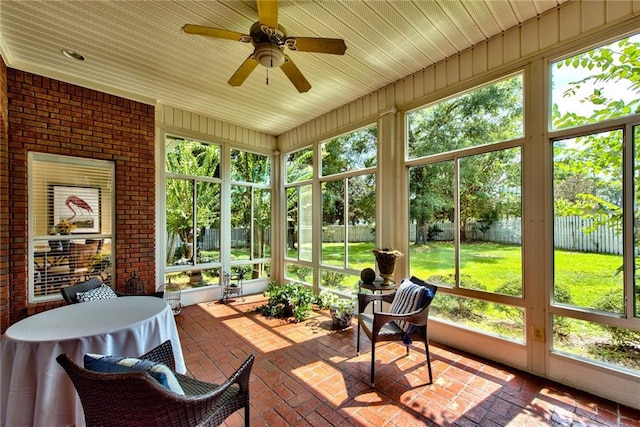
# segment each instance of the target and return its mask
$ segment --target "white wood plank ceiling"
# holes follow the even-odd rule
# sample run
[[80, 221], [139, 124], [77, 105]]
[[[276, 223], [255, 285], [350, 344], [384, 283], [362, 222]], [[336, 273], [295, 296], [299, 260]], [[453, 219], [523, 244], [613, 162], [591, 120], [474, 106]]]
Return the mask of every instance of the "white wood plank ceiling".
[[[183, 33], [180, 28], [187, 23], [214, 27], [247, 34], [258, 16], [255, 1], [121, 0], [86, 1], [20, 0], [0, 0], [0, 53], [9, 67], [30, 72], [150, 103], [158, 102], [205, 115], [272, 135], [278, 135], [318, 116], [376, 90], [491, 37], [555, 7], [567, 0], [306, 0], [300, 1], [280, 0], [278, 20], [289, 36], [340, 38], [345, 40], [347, 50], [344, 56], [304, 52], [287, 52], [313, 87], [308, 93], [298, 93], [280, 69], [268, 69], [269, 85], [266, 84], [267, 68], [258, 66], [241, 87], [231, 87], [226, 82], [254, 49], [250, 44]], [[83, 54], [85, 61], [71, 60], [60, 54], [63, 48]]]

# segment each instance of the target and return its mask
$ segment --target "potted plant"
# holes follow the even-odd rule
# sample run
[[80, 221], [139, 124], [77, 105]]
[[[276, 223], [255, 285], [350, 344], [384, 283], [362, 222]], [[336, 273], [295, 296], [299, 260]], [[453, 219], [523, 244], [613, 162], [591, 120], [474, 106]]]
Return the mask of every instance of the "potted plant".
[[355, 314], [355, 299], [351, 298], [342, 298], [334, 293], [327, 289], [323, 289], [319, 294], [317, 303], [320, 308], [328, 308], [332, 317], [333, 326], [339, 329], [344, 329], [351, 325], [351, 320]]
[[338, 298], [336, 302], [329, 307], [330, 312], [332, 316], [333, 325], [340, 329], [345, 329], [351, 325], [351, 321], [355, 313], [355, 300], [352, 298]]

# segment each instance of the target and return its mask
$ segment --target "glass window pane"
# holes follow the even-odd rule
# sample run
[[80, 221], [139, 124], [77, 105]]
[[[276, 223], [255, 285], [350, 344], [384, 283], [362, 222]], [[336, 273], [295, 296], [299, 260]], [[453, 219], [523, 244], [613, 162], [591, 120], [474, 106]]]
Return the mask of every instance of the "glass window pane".
[[320, 289], [328, 289], [344, 295], [356, 295], [358, 292], [358, 284], [360, 277], [358, 276], [341, 272], [326, 270], [320, 270], [321, 280]]
[[448, 161], [409, 168], [409, 203], [410, 225], [410, 238], [412, 242], [409, 261], [411, 274], [421, 278], [428, 278], [441, 282], [447, 278], [455, 276], [454, 220], [454, 165], [453, 161]]
[[349, 200], [348, 201], [348, 225], [347, 230], [349, 243], [347, 248], [348, 254], [347, 267], [350, 268], [360, 270], [367, 267], [371, 267], [371, 255], [372, 251], [375, 247], [375, 174], [368, 174], [351, 177], [347, 180]]
[[231, 150], [231, 181], [245, 182], [259, 184], [270, 184], [271, 162], [269, 156], [238, 150]]
[[252, 259], [269, 257], [271, 249], [270, 243], [271, 219], [271, 191], [263, 189], [255, 189], [253, 200], [254, 221], [253, 232], [253, 250]]
[[523, 116], [523, 97], [522, 74], [475, 89], [457, 97], [411, 112], [407, 114], [407, 158], [415, 158], [475, 146], [515, 139], [523, 136], [524, 123]]
[[460, 286], [467, 288], [522, 297], [521, 208], [521, 194], [520, 147], [510, 149], [494, 151], [472, 156], [464, 157], [459, 160], [460, 196]]
[[311, 266], [304, 265], [300, 264], [290, 263], [285, 263], [285, 279], [296, 282], [312, 285], [313, 281], [313, 270]]
[[344, 267], [345, 261], [345, 242], [344, 197], [345, 193], [344, 188], [344, 180], [339, 180], [322, 183], [323, 212], [322, 257], [322, 263], [337, 266]]
[[[585, 308], [590, 308], [624, 314], [623, 300], [624, 296], [623, 281], [624, 274], [619, 274], [623, 264], [622, 247], [622, 131], [611, 131], [553, 142], [554, 233], [554, 302]], [[606, 295], [608, 304], [602, 300]]]
[[638, 236], [640, 236], [640, 126], [636, 126], [633, 128], [634, 162], [634, 223], [635, 227], [634, 234], [634, 253], [636, 254], [635, 258], [633, 279], [634, 283], [634, 290], [635, 296], [634, 300], [635, 310], [634, 308], [635, 317], [640, 317], [640, 281], [638, 278], [639, 270], [639, 261], [638, 254], [640, 254], [640, 243], [638, 240]]
[[34, 240], [33, 266], [34, 276], [34, 297], [41, 297], [51, 295], [60, 296], [60, 287], [69, 286], [96, 276], [110, 286], [112, 277], [111, 239], [80, 239], [72, 238], [69, 234], [56, 238]]
[[189, 264], [193, 262], [193, 181], [182, 179], [167, 178], [166, 181], [166, 209], [167, 252], [166, 266], [182, 264]]
[[519, 342], [524, 342], [524, 312], [521, 308], [464, 297], [439, 292], [431, 304], [430, 315], [431, 316], [482, 332], [489, 333], [504, 338], [515, 340]]
[[551, 65], [552, 96], [551, 123], [554, 130], [595, 123], [640, 112], [640, 99], [638, 95], [638, 74], [636, 70], [639, 65], [638, 54], [640, 47], [640, 36], [636, 35], [568, 58]]
[[376, 166], [377, 148], [377, 130], [376, 125], [340, 136], [322, 144], [320, 148], [322, 155], [322, 176], [327, 176], [343, 172], [358, 170]]
[[298, 255], [300, 260], [312, 262], [312, 248], [313, 244], [312, 239], [313, 230], [312, 221], [313, 212], [312, 207], [312, 186], [309, 185], [299, 187], [299, 224], [297, 236], [298, 236], [298, 245], [299, 250]]
[[197, 141], [181, 139], [181, 138], [168, 137], [165, 139], [166, 149], [166, 168], [167, 172], [192, 176], [211, 177], [220, 178], [220, 146], [211, 144], [207, 144]]
[[310, 148], [306, 148], [286, 155], [286, 161], [287, 183], [291, 183], [309, 180], [313, 178], [313, 150]]
[[165, 283], [170, 283], [179, 286], [181, 290], [215, 285], [219, 285], [220, 281], [220, 268], [210, 268], [212, 269], [207, 269], [179, 272], [174, 272], [165, 274]]
[[251, 235], [251, 187], [233, 185], [231, 188], [231, 259], [235, 260], [250, 259]]
[[604, 324], [580, 320], [559, 316], [553, 316], [553, 350], [559, 352], [582, 359], [588, 359], [597, 363], [616, 366], [634, 371], [636, 376], [640, 374], [640, 350], [637, 345], [640, 341], [640, 331], [612, 326]]
[[220, 261], [220, 202], [221, 198], [220, 193], [221, 186], [219, 183], [201, 182], [197, 182], [197, 203], [196, 207], [197, 223], [197, 246], [198, 248], [196, 260], [197, 263], [206, 263]]
[[298, 241], [299, 237], [299, 208], [298, 187], [286, 188], [287, 212], [287, 234], [286, 257], [296, 259], [298, 258], [298, 249], [299, 245]]

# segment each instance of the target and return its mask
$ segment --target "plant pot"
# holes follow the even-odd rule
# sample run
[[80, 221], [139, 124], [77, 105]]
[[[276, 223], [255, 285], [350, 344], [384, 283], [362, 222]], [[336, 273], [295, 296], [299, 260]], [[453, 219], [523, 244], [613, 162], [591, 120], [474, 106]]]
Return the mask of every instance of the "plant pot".
[[289, 304], [288, 304], [284, 306], [283, 311], [283, 315], [285, 318], [292, 317], [293, 315], [293, 306]]
[[338, 329], [345, 329], [351, 326], [351, 321], [355, 313], [354, 311], [348, 312], [341, 312], [334, 308], [330, 308], [330, 312], [332, 317], [333, 326]]
[[399, 255], [397, 251], [375, 250], [372, 252], [374, 252], [378, 266], [378, 268], [380, 275], [383, 279], [382, 285], [387, 286], [391, 284], [391, 278], [395, 270], [396, 262]]

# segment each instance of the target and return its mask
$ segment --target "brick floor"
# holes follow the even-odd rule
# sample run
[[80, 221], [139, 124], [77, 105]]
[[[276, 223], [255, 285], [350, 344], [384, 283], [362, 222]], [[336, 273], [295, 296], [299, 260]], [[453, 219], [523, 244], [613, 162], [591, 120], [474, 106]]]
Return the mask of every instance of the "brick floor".
[[[225, 304], [214, 302], [185, 307], [176, 318], [189, 375], [203, 380], [220, 383], [251, 354], [256, 354], [251, 381], [251, 425], [256, 426], [548, 426], [640, 426], [640, 412], [606, 400], [431, 342], [434, 383], [429, 386], [423, 346], [413, 346], [407, 358], [403, 346], [395, 343], [379, 344], [376, 350], [376, 388], [371, 388], [368, 382], [370, 362], [370, 344], [364, 336], [360, 356], [355, 355], [356, 325], [343, 331], [333, 330], [328, 312], [317, 312], [308, 320], [297, 324], [278, 319], [267, 319], [251, 310], [264, 302], [263, 296], [248, 296], [245, 301], [236, 300]], [[228, 427], [243, 425], [243, 412], [239, 410], [225, 421]]]

